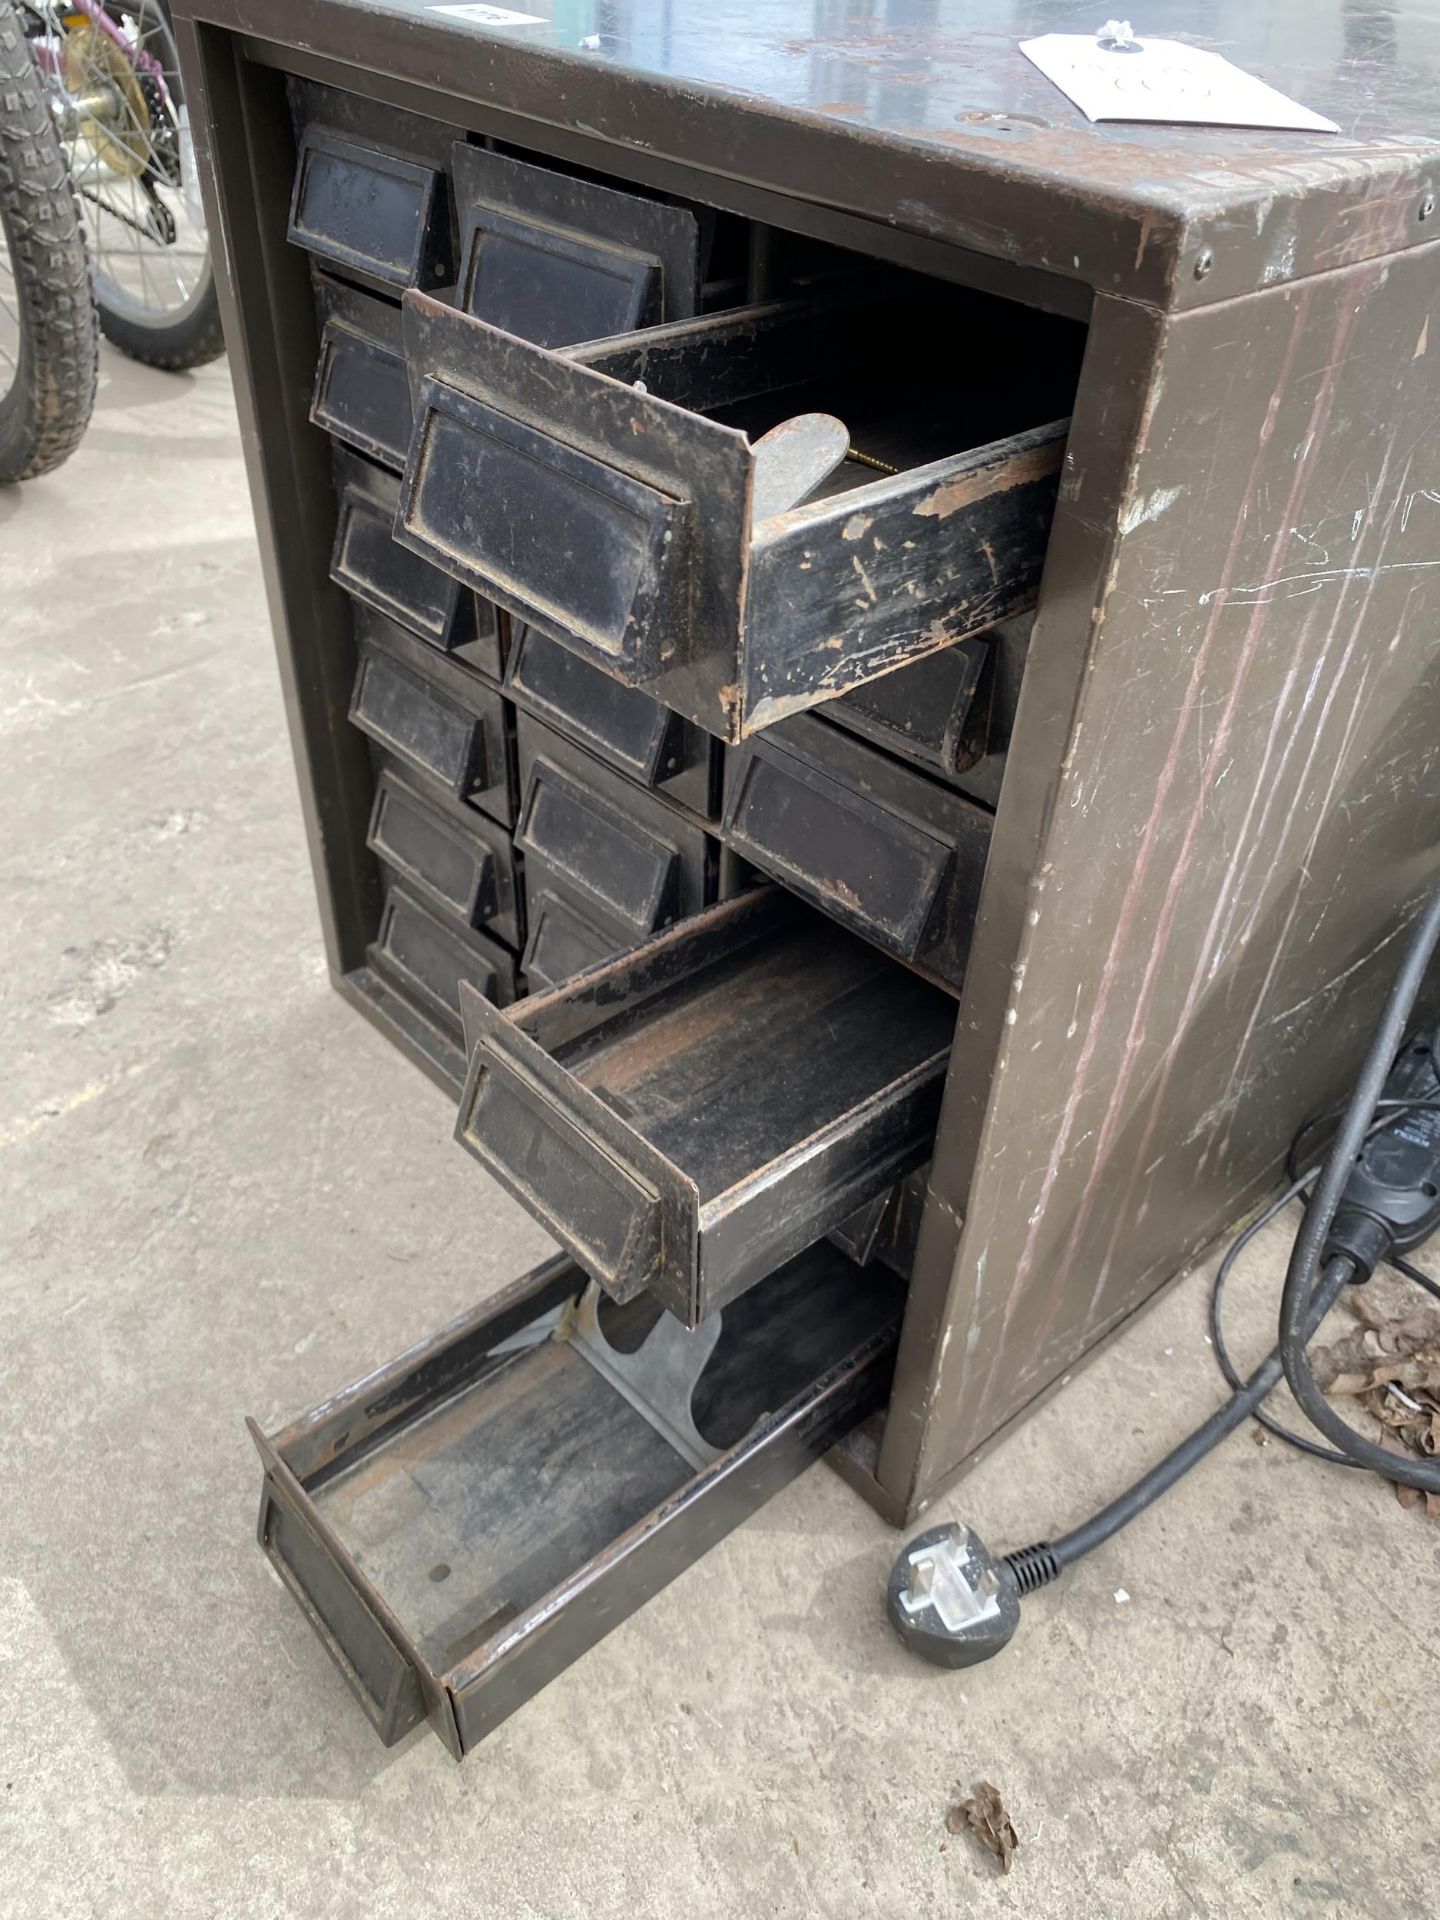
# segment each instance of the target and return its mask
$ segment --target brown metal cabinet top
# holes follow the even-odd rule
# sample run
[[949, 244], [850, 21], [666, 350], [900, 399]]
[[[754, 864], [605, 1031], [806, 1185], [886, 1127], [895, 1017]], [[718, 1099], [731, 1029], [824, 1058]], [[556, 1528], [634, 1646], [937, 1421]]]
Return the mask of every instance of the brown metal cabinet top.
[[336, 59], [383, 77], [399, 103], [408, 88], [472, 103], [528, 127], [537, 145], [605, 147], [616, 170], [657, 180], [674, 164], [732, 183], [723, 205], [743, 187], [860, 218], [1161, 308], [1196, 306], [1426, 242], [1440, 227], [1440, 12], [1361, 0], [1266, 0], [1248, 7], [1171, 0], [1136, 19], [1137, 29], [1213, 49], [1340, 125], [1339, 135], [1091, 123], [1019, 53], [1019, 41], [1051, 32], [1094, 34], [1104, 7], [1030, 0], [999, 11], [976, 0], [853, 0], [853, 7], [822, 0], [619, 0], [549, 9], [555, 0], [476, 8], [417, 0], [178, 0], [177, 13], [290, 50], [289, 67]]

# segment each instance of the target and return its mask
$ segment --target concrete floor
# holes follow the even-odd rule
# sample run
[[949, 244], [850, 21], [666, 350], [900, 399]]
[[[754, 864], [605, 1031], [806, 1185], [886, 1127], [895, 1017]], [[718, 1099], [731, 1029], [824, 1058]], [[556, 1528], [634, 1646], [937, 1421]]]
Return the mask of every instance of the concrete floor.
[[[1239, 1436], [1123, 1538], [1028, 1606], [1020, 1636], [1000, 1661], [946, 1678], [905, 1656], [884, 1625], [880, 1595], [898, 1540], [827, 1468], [816, 1468], [520, 1713], [458, 1769], [427, 1730], [387, 1755], [253, 1543], [258, 1471], [241, 1416], [273, 1425], [423, 1335], [543, 1254], [544, 1238], [451, 1144], [447, 1102], [327, 988], [225, 367], [170, 379], [106, 355], [99, 410], [83, 452], [59, 475], [0, 497], [3, 1076], [0, 1093], [0, 1916], [319, 1916], [912, 1915], [1433, 1914], [1440, 1877], [1433, 1732], [1440, 1533], [1379, 1485]], [[1176, 1290], [943, 1502], [1001, 1547], [1075, 1522], [1216, 1403], [1198, 1274]], [[943, 1823], [948, 1804], [982, 1778], [1001, 1789], [1023, 1841], [1009, 1879]], [[1276, 1237], [1244, 1269], [1236, 1312], [1257, 1351], [1280, 1267]]]

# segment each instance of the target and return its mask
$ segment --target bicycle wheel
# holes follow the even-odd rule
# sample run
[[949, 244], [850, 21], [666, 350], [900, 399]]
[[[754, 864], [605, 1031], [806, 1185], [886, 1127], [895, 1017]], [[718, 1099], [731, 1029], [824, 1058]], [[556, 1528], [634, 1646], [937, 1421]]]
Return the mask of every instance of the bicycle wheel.
[[82, 439], [93, 405], [97, 375], [98, 341], [83, 230], [44, 87], [12, 0], [0, 0], [0, 482], [31, 478], [61, 465]]
[[62, 127], [87, 226], [101, 330], [111, 342], [136, 360], [171, 371], [191, 368], [214, 358], [224, 349], [219, 310], [176, 47], [165, 0], [127, 0], [100, 18], [69, 16], [60, 55]]

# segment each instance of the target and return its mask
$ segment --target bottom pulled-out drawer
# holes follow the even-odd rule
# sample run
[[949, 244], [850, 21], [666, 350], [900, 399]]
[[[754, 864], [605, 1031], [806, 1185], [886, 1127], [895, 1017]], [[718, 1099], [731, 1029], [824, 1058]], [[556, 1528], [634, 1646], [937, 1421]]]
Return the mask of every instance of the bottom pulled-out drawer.
[[692, 1333], [642, 1300], [618, 1307], [565, 1258], [547, 1263], [474, 1312], [270, 1438], [250, 1423], [265, 1468], [259, 1540], [388, 1746], [427, 1717], [456, 1759], [885, 1401], [903, 1292], [895, 1280], [822, 1244], [810, 1248]]

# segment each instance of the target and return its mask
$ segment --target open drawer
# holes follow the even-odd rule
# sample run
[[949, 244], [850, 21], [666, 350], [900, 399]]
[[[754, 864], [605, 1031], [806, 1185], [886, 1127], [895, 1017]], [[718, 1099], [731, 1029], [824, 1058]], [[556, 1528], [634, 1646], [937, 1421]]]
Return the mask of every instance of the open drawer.
[[777, 889], [759, 889], [727, 901], [505, 1013], [461, 990], [469, 1065], [455, 1136], [616, 1299], [630, 1300], [643, 1290], [692, 1327], [925, 1160], [931, 1150], [955, 1019], [954, 1001]]
[[[396, 529], [417, 551], [600, 667], [730, 742], [989, 626], [1030, 604], [1037, 592], [1078, 364], [1079, 329], [974, 293], [879, 277], [861, 285], [682, 322], [556, 352], [535, 346], [416, 292], [405, 296], [404, 334], [416, 413]], [[840, 465], [813, 484], [774, 485], [776, 444], [755, 441], [799, 414], [838, 416]], [[957, 359], [983, 370], [983, 379], [956, 373]]]
[[685, 1334], [670, 1318], [610, 1308], [568, 1260], [554, 1261], [270, 1438], [249, 1423], [264, 1466], [259, 1541], [388, 1746], [427, 1718], [457, 1759], [885, 1401], [902, 1297], [898, 1284], [821, 1244], [791, 1262], [699, 1332]]

